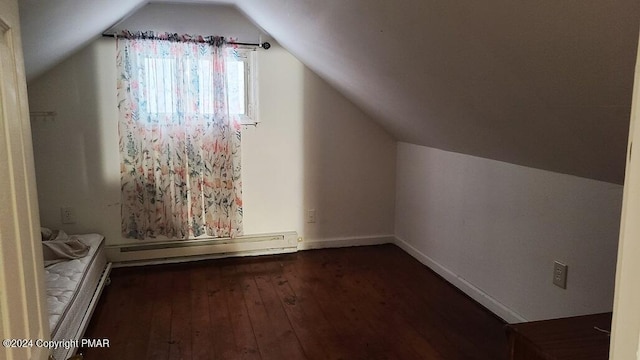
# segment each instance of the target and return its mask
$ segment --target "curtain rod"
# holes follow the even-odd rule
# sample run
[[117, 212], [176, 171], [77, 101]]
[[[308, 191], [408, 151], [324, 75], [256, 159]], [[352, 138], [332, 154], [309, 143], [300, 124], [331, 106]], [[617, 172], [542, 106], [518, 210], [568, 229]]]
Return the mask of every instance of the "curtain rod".
[[[272, 46], [269, 42], [257, 43], [251, 43], [239, 42], [229, 41], [228, 44], [246, 46], [253, 46], [267, 50]], [[104, 37], [111, 37], [116, 38], [117, 34], [102, 33], [103, 38]], [[190, 41], [199, 42], [206, 42], [208, 41], [203, 41], [195, 40], [196, 39]], [[122, 38], [127, 38], [124, 36], [122, 36]], [[160, 39], [163, 40], [167, 40], [165, 39]], [[161, 38], [156, 38], [159, 39]]]

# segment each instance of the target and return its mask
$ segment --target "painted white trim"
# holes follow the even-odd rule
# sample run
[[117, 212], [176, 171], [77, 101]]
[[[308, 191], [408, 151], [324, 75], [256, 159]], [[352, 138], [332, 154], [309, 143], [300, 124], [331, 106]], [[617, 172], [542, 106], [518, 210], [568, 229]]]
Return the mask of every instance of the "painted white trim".
[[199, 260], [220, 257], [240, 256], [294, 252], [297, 250], [297, 242], [298, 236], [295, 231], [272, 234], [247, 235], [233, 239], [224, 238], [216, 239], [202, 239], [179, 241], [146, 242], [112, 245], [106, 247], [108, 261], [114, 262], [114, 266], [118, 267], [126, 263], [143, 264], [153, 264]]
[[[299, 241], [295, 232], [286, 232], [281, 234], [254, 235], [242, 237], [240, 241], [236, 242], [231, 250], [232, 243], [225, 239], [219, 239], [220, 245], [213, 245], [189, 247], [183, 247], [172, 249], [142, 250], [143, 256], [132, 255], [124, 257], [118, 253], [121, 248], [137, 245], [124, 244], [109, 246], [108, 249], [111, 253], [110, 260], [114, 260], [113, 268], [177, 263], [233, 257], [237, 257], [284, 254], [296, 252], [300, 250], [376, 245], [394, 243], [396, 238], [392, 235], [364, 236], [354, 237], [332, 238], [298, 242], [296, 247], [296, 241]], [[285, 235], [286, 246], [276, 246], [270, 241], [264, 241], [270, 237]], [[138, 245], [142, 247], [152, 244], [162, 244], [171, 242], [160, 242], [158, 243], [145, 243]], [[210, 243], [215, 240], [203, 239], [199, 242]], [[171, 256], [167, 256], [167, 250], [175, 252]], [[176, 251], [181, 251], [184, 255], [176, 255]]]
[[[640, 234], [640, 225], [637, 220], [640, 213], [640, 158], [638, 152], [640, 145], [640, 45], [637, 50], [629, 134], [627, 150], [625, 179], [623, 191], [623, 200], [618, 249], [617, 266], [614, 297], [614, 304], [609, 359], [640, 359], [640, 309], [638, 305], [638, 299], [640, 295], [640, 287], [636, 277], [640, 270], [640, 247], [638, 241]], [[635, 141], [636, 147], [636, 155], [632, 156], [632, 146]]]
[[[20, 20], [18, 12], [18, 0], [0, 0], [0, 65], [2, 72], [0, 79], [0, 174], [0, 204], [0, 306], [0, 339], [49, 339], [50, 335], [44, 284], [43, 258], [41, 242], [38, 200], [35, 177], [32, 136], [28, 114], [28, 101], [20, 36]], [[39, 347], [23, 348], [3, 347], [0, 351], [3, 359], [13, 359], [46, 360], [50, 349]]]
[[305, 250], [329, 248], [335, 248], [357, 246], [379, 245], [384, 244], [395, 243], [395, 239], [394, 235], [376, 235], [372, 236], [360, 236], [350, 237], [332, 238], [322, 239], [304, 240], [298, 244], [298, 250]]
[[234, 257], [243, 257], [269, 255], [277, 255], [297, 252], [296, 247], [287, 247], [285, 248], [274, 248], [262, 250], [241, 251], [233, 252], [198, 255], [185, 256], [166, 258], [160, 258], [144, 260], [132, 260], [113, 263], [113, 268], [131, 267], [138, 266], [169, 264], [182, 263], [196, 261], [220, 259]]
[[446, 280], [469, 296], [495, 314], [509, 323], [527, 322], [528, 320], [513, 310], [498, 301], [483, 291], [456, 274], [446, 267], [420, 251], [402, 239], [395, 237], [395, 244], [422, 263], [441, 276]]

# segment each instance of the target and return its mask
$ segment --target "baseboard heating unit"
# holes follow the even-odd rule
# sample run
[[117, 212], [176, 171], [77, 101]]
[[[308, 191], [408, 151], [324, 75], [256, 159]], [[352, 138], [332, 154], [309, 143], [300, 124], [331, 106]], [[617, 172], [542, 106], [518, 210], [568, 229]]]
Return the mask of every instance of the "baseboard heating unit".
[[245, 236], [234, 238], [214, 238], [166, 241], [131, 243], [106, 246], [107, 257], [116, 267], [121, 266], [176, 262], [214, 258], [288, 253], [297, 251], [298, 243], [298, 236], [296, 231], [282, 233]]

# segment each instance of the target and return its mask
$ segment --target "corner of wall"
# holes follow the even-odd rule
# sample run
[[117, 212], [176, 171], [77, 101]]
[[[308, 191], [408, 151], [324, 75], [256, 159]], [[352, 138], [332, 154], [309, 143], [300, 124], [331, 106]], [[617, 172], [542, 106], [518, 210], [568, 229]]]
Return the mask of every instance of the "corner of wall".
[[467, 281], [445, 266], [417, 249], [405, 241], [398, 237], [394, 237], [394, 243], [406, 252], [457, 288], [496, 315], [508, 323], [512, 323], [527, 322], [528, 320], [523, 316], [507, 306], [503, 304], [479, 288]]

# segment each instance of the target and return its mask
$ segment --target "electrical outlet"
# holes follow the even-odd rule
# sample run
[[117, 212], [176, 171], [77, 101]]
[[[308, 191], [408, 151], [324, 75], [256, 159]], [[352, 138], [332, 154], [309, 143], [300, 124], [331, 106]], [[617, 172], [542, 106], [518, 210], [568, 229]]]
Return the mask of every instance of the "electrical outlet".
[[75, 209], [72, 207], [62, 207], [61, 210], [61, 222], [64, 224], [71, 224], [76, 223], [76, 218]]
[[306, 222], [309, 223], [315, 223], [316, 221], [316, 210], [314, 209], [310, 209], [308, 210], [307, 211], [307, 215]]
[[555, 260], [554, 264], [553, 277], [553, 284], [561, 288], [566, 289], [567, 285], [567, 276], [568, 266]]

